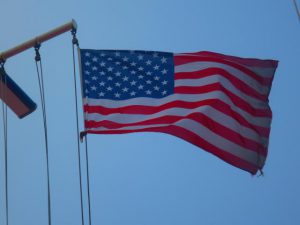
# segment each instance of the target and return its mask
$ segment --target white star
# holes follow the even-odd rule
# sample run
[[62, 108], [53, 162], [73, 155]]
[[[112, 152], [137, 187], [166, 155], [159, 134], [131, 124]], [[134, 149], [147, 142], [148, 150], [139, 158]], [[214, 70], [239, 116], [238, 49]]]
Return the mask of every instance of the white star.
[[159, 91], [160, 88], [158, 86], [154, 86], [154, 90]]
[[126, 76], [122, 78], [124, 82], [125, 81], [128, 81], [128, 77]]
[[132, 70], [134, 71], [131, 71], [131, 74], [136, 74], [136, 71]]
[[87, 51], [85, 54], [86, 57], [89, 57], [90, 55], [89, 51], [88, 53]]
[[90, 62], [88, 61], [86, 62], [85, 63], [86, 66], [90, 66]]
[[115, 74], [117, 77], [121, 76], [121, 73], [120, 72], [116, 72]]
[[166, 95], [167, 93], [167, 91], [165, 89], [162, 93], [162, 95]]
[[116, 56], [120, 56], [120, 52], [116, 52], [115, 54]]
[[149, 75], [152, 75], [152, 72], [149, 71], [145, 74]]
[[159, 80], [160, 79], [157, 75], [156, 77], [155, 75], [154, 80]]
[[151, 84], [153, 82], [151, 80], [147, 80], [146, 82], [147, 84]]
[[139, 55], [138, 58], [138, 60], [143, 60], [144, 56], [143, 55]]
[[153, 68], [155, 69], [153, 70], [158, 70], [159, 68], [158, 64], [157, 66], [156, 64]]
[[134, 66], [136, 66], [136, 64], [137, 63], [133, 62], [129, 65]]
[[110, 61], [114, 60], [110, 57], [106, 60]]
[[112, 86], [111, 88], [110, 86], [106, 88], [107, 90], [108, 91], [112, 91]]
[[139, 79], [143, 79], [145, 77], [143, 75], [139, 75], [138, 77]]
[[145, 69], [143, 67], [139, 67], [138, 69], [139, 71], [143, 71]]
[[104, 96], [104, 94], [105, 93], [101, 92], [99, 94], [100, 97]]
[[89, 71], [85, 71], [85, 74], [90, 75], [90, 72]]
[[91, 89], [91, 90], [96, 91], [97, 89], [97, 87], [96, 86], [92, 86]]
[[105, 84], [106, 83], [102, 81], [98, 84], [101, 86], [104, 86]]
[[124, 62], [127, 62], [128, 60], [129, 59], [125, 56], [123, 59]]
[[122, 89], [124, 91], [122, 92], [127, 92], [128, 91], [128, 87], [127, 89], [126, 87]]
[[143, 89], [144, 86], [143, 85], [139, 85], [138, 88], [139, 90]]
[[114, 63], [117, 65], [120, 65], [122, 63], [118, 61]]
[[85, 93], [89, 93], [88, 89], [85, 89]]
[[107, 55], [105, 53], [101, 53], [100, 56], [103, 57]]
[[160, 82], [164, 85], [165, 85], [169, 82], [165, 80], [162, 82]]
[[131, 96], [135, 96], [136, 94], [135, 90], [134, 92], [133, 90], [130, 94]]
[[95, 75], [94, 77], [93, 75], [92, 80], [97, 80], [98, 79]]
[[151, 95], [152, 91], [148, 90], [146, 92], [147, 95]]
[[151, 60], [147, 60], [146, 63], [146, 65], [151, 65], [152, 63], [152, 61]]
[[118, 93], [116, 93], [114, 94], [116, 98], [120, 98], [120, 94]]
[[125, 70], [126, 69], [128, 69], [128, 67], [126, 66], [121, 67]]
[[136, 85], [136, 81], [132, 80], [134, 81], [132, 81], [129, 83], [133, 86]]
[[113, 79], [110, 75], [109, 77], [108, 75], [107, 80], [113, 80]]
[[161, 74], [167, 74], [167, 70], [165, 69], [164, 68], [161, 72], [163, 73]]
[[114, 84], [116, 85], [114, 86], [120, 87], [122, 85], [118, 82]]
[[112, 67], [108, 67], [107, 70], [110, 72], [112, 72], [113, 68]]
[[158, 53], [156, 52], [154, 52], [153, 55], [154, 59], [156, 57], [158, 57]]
[[101, 67], [105, 67], [105, 65], [106, 63], [102, 61], [100, 64]]
[[167, 62], [167, 58], [163, 57], [161, 60], [162, 63], [166, 63]]
[[91, 83], [87, 80], [85, 80], [85, 83], [87, 84]]
[[98, 58], [97, 57], [93, 57], [92, 61], [93, 59], [93, 62], [97, 62], [98, 60]]
[[98, 69], [96, 66], [93, 66], [92, 69], [94, 71]]
[[106, 72], [102, 71], [100, 73], [101, 76], [105, 75], [105, 73]]

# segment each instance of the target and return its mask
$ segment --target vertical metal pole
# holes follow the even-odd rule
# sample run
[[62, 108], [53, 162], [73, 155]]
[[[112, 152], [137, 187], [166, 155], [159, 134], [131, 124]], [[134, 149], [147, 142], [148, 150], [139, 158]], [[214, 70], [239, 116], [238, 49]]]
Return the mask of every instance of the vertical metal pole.
[[77, 142], [78, 162], [79, 173], [80, 191], [80, 197], [81, 209], [81, 213], [82, 225], [84, 225], [84, 219], [83, 200], [82, 182], [81, 163], [81, 159], [79, 137], [79, 132], [78, 105], [77, 98], [78, 100], [77, 93], [76, 75], [75, 56], [75, 49], [74, 51], [75, 45], [79, 48], [79, 44], [78, 40], [76, 36], [76, 29], [72, 29], [71, 33], [72, 33], [73, 37], [72, 44], [72, 48], [73, 64], [73, 68], [74, 88], [75, 106], [76, 118], [77, 138]]
[[[4, 157], [5, 163], [4, 161], [5, 175], [5, 196], [6, 224], [7, 225], [9, 224], [8, 201], [8, 147], [7, 124], [7, 105], [3, 102], [6, 102], [6, 89], [5, 87], [7, 82], [6, 73], [4, 72], [0, 74], [1, 86], [2, 86], [1, 90], [2, 106], [3, 125], [4, 147]], [[5, 61], [1, 59], [0, 64], [0, 69], [4, 71], [4, 65]]]

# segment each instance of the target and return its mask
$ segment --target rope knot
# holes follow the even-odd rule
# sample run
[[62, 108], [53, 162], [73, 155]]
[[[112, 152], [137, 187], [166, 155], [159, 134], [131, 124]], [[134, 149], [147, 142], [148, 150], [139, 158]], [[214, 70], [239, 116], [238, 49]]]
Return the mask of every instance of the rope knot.
[[41, 56], [39, 50], [41, 46], [42, 45], [38, 42], [37, 41], [34, 47], [35, 53], [36, 53], [35, 60], [37, 62], [41, 61]]
[[79, 46], [79, 42], [76, 36], [77, 31], [74, 27], [71, 31], [72, 37], [73, 35], [72, 44], [77, 46], [78, 48]]

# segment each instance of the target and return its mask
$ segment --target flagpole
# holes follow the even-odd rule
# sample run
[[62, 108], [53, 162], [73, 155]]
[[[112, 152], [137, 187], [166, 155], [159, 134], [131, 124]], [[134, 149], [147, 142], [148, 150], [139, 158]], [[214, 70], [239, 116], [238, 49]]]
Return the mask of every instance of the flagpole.
[[77, 24], [75, 20], [73, 18], [71, 21], [45, 33], [38, 36], [21, 44], [10, 49], [1, 53], [0, 54], [0, 58], [1, 60], [5, 60], [26, 50], [33, 47], [38, 43], [40, 44], [53, 38], [64, 33], [69, 31], [73, 29], [77, 29]]

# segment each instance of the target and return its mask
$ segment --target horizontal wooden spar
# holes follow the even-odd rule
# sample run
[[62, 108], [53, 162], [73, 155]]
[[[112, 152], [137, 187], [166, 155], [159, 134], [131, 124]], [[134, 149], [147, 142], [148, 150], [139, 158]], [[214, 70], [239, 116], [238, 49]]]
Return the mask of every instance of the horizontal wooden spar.
[[77, 25], [75, 20], [73, 19], [71, 22], [67, 23], [56, 28], [38, 36], [19, 45], [1, 53], [0, 54], [0, 58], [1, 60], [5, 60], [26, 50], [33, 47], [38, 43], [42, 43], [57, 36], [73, 29], [77, 29]]

